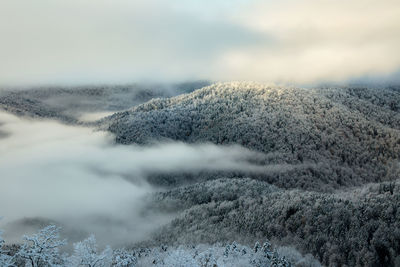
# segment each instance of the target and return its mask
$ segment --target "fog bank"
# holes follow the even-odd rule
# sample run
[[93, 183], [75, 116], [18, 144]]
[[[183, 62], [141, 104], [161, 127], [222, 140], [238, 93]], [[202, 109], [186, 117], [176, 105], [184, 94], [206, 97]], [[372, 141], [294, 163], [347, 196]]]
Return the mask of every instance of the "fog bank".
[[67, 126], [54, 121], [22, 119], [1, 111], [0, 116], [0, 184], [0, 215], [4, 217], [0, 222], [0, 228], [7, 227], [7, 240], [15, 240], [20, 232], [27, 232], [20, 227], [26, 227], [33, 223], [26, 218], [40, 218], [61, 223], [73, 238], [82, 239], [82, 235], [93, 232], [97, 235], [100, 242], [110, 243], [117, 242], [132, 242], [146, 238], [152, 231], [172, 218], [174, 214], [157, 214], [145, 209], [147, 196], [156, 190], [146, 182], [146, 174], [184, 171], [189, 173], [206, 170], [230, 170], [261, 171], [265, 168], [252, 164], [251, 160], [260, 157], [259, 154], [237, 146], [223, 147], [210, 144], [196, 145], [189, 145], [181, 143], [168, 143], [149, 146], [129, 146], [115, 145], [111, 135], [104, 132], [96, 132], [89, 128]]

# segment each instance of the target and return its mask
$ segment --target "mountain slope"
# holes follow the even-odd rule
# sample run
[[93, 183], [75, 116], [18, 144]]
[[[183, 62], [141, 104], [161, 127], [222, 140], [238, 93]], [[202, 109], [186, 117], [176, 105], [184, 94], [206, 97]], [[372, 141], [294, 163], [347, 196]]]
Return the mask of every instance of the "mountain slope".
[[168, 225], [160, 230], [154, 239], [156, 243], [194, 243], [239, 240], [240, 242], [251, 243], [259, 239], [266, 238], [276, 244], [293, 246], [303, 253], [310, 253], [325, 266], [397, 266], [400, 262], [400, 190], [399, 183], [385, 184], [374, 184], [340, 193], [321, 193], [298, 190], [282, 190], [263, 182], [242, 178], [238, 179], [221, 179], [179, 188], [156, 195], [154, 202], [156, 207], [161, 210], [170, 210], [182, 212]]
[[277, 176], [267, 181], [285, 187], [294, 187], [307, 188], [307, 184], [316, 181], [336, 187], [388, 180], [398, 175], [398, 161], [400, 154], [400, 91], [396, 88], [381, 88], [377, 89], [356, 87], [327, 88], [312, 88], [314, 89], [273, 87], [255, 83], [220, 83], [203, 88], [192, 93], [164, 99], [155, 99], [124, 112], [117, 113], [101, 121], [102, 126], [116, 135], [116, 141], [123, 144], [138, 143], [142, 144], [156, 140], [178, 140], [188, 142], [212, 142], [218, 144], [239, 144], [251, 149], [267, 153], [274, 163], [303, 164], [314, 164], [302, 171], [309, 181], [295, 183], [288, 181], [282, 183]]

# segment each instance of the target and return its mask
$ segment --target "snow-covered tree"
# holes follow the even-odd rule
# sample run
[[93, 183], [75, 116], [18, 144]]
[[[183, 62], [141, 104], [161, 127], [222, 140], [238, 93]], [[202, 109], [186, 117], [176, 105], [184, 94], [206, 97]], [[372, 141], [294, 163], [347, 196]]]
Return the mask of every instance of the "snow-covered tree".
[[44, 266], [55, 266], [60, 265], [64, 262], [59, 252], [59, 248], [67, 244], [66, 240], [60, 240], [60, 230], [62, 229], [54, 225], [49, 225], [42, 229], [36, 234], [29, 236], [26, 235], [23, 237], [24, 241], [16, 256], [25, 260], [27, 266], [35, 267]]
[[3, 247], [5, 242], [3, 238], [2, 237], [2, 232], [0, 229], [0, 266], [4, 267], [13, 266], [14, 262], [14, 258], [6, 254], [6, 251], [3, 250]]
[[117, 249], [113, 251], [113, 253], [112, 266], [119, 267], [134, 267], [137, 263], [137, 258], [131, 253], [130, 253], [124, 249]]
[[158, 267], [167, 266], [184, 267], [191, 266], [198, 266], [198, 263], [192, 254], [184, 248], [179, 247], [176, 249], [174, 249], [166, 252], [162, 250], [159, 251], [159, 254], [157, 251], [155, 254], [151, 254], [152, 257], [156, 256], [154, 261], [156, 266]]
[[66, 240], [61, 240], [59, 234], [60, 228], [54, 225], [50, 225], [40, 230], [37, 234], [29, 236], [23, 236], [24, 242], [21, 247], [16, 256], [25, 260], [27, 266], [33, 267], [50, 266], [55, 266], [63, 264], [63, 259], [60, 255], [59, 248], [67, 244]]
[[70, 257], [69, 262], [70, 266], [74, 266], [99, 267], [107, 267], [111, 266], [113, 258], [113, 254], [112, 250], [108, 245], [102, 252], [98, 252], [98, 245], [93, 234], [86, 239], [80, 242], [74, 243], [74, 254]]
[[214, 254], [214, 252], [212, 248], [209, 249], [200, 253], [196, 256], [196, 258], [199, 264], [199, 266], [204, 267], [213, 267], [218, 266], [217, 264], [217, 260]]

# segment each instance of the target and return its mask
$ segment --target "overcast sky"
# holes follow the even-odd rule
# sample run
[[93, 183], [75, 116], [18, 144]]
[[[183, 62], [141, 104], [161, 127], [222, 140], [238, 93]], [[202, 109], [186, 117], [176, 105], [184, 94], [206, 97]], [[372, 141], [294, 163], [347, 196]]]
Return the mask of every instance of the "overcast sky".
[[120, 83], [140, 81], [174, 81], [198, 79], [225, 80], [254, 80], [258, 81], [304, 83], [332, 81], [343, 81], [360, 77], [396, 77], [400, 67], [400, 0], [283, 0], [279, 1], [261, 0], [67, 0], [0, 0], [0, 85], [26, 85], [56, 83], [64, 84], [95, 83]]

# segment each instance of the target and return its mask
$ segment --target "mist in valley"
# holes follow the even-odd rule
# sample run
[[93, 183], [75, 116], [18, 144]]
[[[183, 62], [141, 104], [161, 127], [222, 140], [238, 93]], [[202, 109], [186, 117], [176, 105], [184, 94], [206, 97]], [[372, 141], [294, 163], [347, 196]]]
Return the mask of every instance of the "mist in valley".
[[146, 208], [151, 194], [164, 189], [149, 185], [146, 179], [149, 174], [178, 173], [176, 172], [195, 173], [202, 171], [237, 171], [258, 172], [265, 171], [266, 167], [251, 162], [263, 155], [238, 146], [218, 146], [211, 144], [190, 145], [179, 142], [172, 142], [143, 146], [134, 145], [126, 146], [115, 144], [111, 134], [85, 127], [66, 125], [56, 121], [24, 118], [23, 119], [1, 111], [0, 116], [0, 129], [3, 134], [0, 139], [0, 171], [2, 178], [2, 185], [0, 191], [1, 228], [5, 229], [6, 239], [10, 242], [19, 242], [23, 233], [31, 232], [48, 223], [54, 223], [62, 225], [66, 234], [73, 240], [79, 240], [91, 233], [95, 233], [99, 241], [104, 244], [121, 244], [132, 243], [146, 239], [156, 228], [170, 221], [176, 214], [170, 213], [154, 212]]

